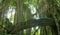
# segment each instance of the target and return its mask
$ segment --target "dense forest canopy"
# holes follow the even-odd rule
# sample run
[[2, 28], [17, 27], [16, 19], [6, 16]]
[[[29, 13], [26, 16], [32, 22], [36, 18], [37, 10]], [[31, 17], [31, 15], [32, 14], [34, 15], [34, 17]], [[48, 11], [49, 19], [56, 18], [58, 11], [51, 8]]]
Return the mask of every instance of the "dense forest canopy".
[[0, 0], [0, 34], [3, 35], [60, 35], [60, 0]]

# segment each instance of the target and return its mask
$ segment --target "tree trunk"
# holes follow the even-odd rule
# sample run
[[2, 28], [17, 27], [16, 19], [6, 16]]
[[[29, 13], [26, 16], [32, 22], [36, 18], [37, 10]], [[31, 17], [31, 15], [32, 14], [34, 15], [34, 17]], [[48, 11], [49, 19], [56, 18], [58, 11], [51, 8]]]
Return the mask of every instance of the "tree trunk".
[[[18, 23], [24, 21], [23, 12], [23, 0], [16, 0], [17, 4], [16, 9], [15, 16], [14, 20], [16, 21], [14, 21], [15, 25], [18, 24]], [[21, 31], [17, 34], [22, 35], [24, 34], [24, 33], [23, 29], [22, 31]], [[22, 26], [21, 23], [20, 24], [20, 26]]]

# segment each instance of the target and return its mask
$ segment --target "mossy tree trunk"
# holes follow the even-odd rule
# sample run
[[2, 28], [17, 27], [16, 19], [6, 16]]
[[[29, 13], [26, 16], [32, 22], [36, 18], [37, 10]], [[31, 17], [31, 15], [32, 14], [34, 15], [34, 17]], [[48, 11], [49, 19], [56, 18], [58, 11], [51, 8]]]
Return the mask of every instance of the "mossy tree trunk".
[[[20, 22], [24, 21], [24, 17], [23, 17], [23, 0], [16, 0], [17, 4], [16, 4], [16, 12], [15, 12], [15, 18], [14, 19], [15, 20], [14, 23], [15, 23], [15, 25], [18, 24]], [[24, 31], [23, 30], [19, 32], [17, 34], [19, 34], [19, 35], [24, 35]], [[21, 23], [20, 24], [21, 24]], [[21, 26], [21, 25], [20, 26]]]

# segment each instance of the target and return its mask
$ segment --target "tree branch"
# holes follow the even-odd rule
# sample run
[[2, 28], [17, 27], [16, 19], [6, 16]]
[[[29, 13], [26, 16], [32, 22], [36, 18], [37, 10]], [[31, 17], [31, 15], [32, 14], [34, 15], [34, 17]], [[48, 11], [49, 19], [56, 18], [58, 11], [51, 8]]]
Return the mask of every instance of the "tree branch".
[[54, 25], [54, 20], [49, 18], [50, 19], [43, 18], [45, 19], [38, 19], [40, 20], [32, 19], [25, 22], [21, 22], [14, 26], [13, 31], [12, 29], [10, 33], [13, 34], [19, 31], [29, 28], [37, 26], [41, 26], [50, 25]]

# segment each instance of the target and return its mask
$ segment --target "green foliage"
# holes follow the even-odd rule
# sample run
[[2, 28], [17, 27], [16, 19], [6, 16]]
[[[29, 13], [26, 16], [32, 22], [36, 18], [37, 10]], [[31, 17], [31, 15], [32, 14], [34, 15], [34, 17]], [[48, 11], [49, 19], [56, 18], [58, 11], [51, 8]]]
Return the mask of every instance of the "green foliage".
[[17, 1], [15, 0], [11, 0], [10, 3], [11, 6], [16, 6]]
[[[44, 8], [43, 6], [45, 6], [46, 7], [45, 4], [43, 4], [43, 2], [44, 0], [43, 1], [42, 0], [22, 0], [22, 2], [21, 3], [23, 3], [23, 5], [21, 5], [23, 7], [21, 8], [23, 10], [22, 12], [23, 12], [23, 16], [25, 16], [23, 17], [25, 21], [27, 21], [27, 17], [28, 17], [26, 11], [31, 12], [31, 11], [29, 11], [27, 9], [29, 9], [30, 4], [32, 4], [34, 8], [35, 7], [35, 8], [38, 7], [39, 5], [44, 5], [40, 7]], [[5, 14], [5, 13], [8, 13], [6, 12], [8, 10], [9, 6], [16, 7], [17, 6], [17, 2], [18, 0], [7, 0], [8, 2], [6, 2], [5, 3], [3, 2], [3, 4], [5, 4], [5, 6], [3, 5], [3, 9], [2, 9], [2, 0], [0, 0], [0, 13], [1, 13], [1, 10]], [[56, 9], [54, 12], [52, 12], [52, 15], [54, 15], [53, 17], [56, 17], [55, 15], [57, 15], [57, 18], [55, 18], [56, 19], [58, 18], [58, 20], [60, 20], [60, 14], [57, 13]], [[2, 25], [2, 22], [3, 22], [3, 18], [2, 21], [0, 20], [0, 25], [2, 25], [3, 26], [4, 25], [5, 26], [6, 25], [8, 27], [7, 25], [9, 25], [9, 24], [4, 24]], [[9, 18], [11, 22], [11, 20], [15, 19], [13, 18], [14, 15], [11, 15], [11, 17]], [[57, 4], [60, 6], [60, 0], [56, 0], [58, 2]], [[51, 0], [49, 1], [48, 5], [49, 5], [49, 3], [51, 3], [52, 2], [53, 3]], [[16, 20], [16, 22], [20, 20]], [[9, 27], [11, 26], [12, 29], [12, 26], [11, 25]], [[51, 35], [51, 32], [49, 34]], [[44, 13], [41, 14], [43, 15]], [[47, 20], [45, 19], [44, 21]], [[1, 28], [2, 30], [4, 29]], [[51, 9], [53, 9], [53, 7]], [[18, 16], [17, 14], [16, 16]], [[48, 28], [47, 30], [49, 30]], [[6, 35], [8, 35], [7, 33]], [[17, 13], [20, 14], [20, 13]], [[51, 21], [51, 20], [48, 20]], [[4, 11], [3, 10], [4, 9]], [[49, 12], [49, 13], [51, 13]], [[31, 21], [33, 21], [31, 20]], [[31, 22], [29, 21], [29, 22]], [[36, 21], [35, 22], [36, 23]], [[27, 24], [25, 23], [25, 24]], [[25, 33], [26, 34], [26, 32]], [[51, 1], [51, 2], [50, 1]], [[46, 8], [45, 8], [46, 9]], [[40, 9], [39, 9], [40, 10]], [[44, 9], [43, 10], [44, 10]], [[17, 11], [16, 11], [17, 12]], [[40, 11], [39, 11], [40, 12]], [[47, 15], [48, 15], [48, 14]], [[19, 17], [20, 18], [20, 17]], [[11, 18], [11, 19], [10, 19]], [[32, 23], [33, 24], [33, 23]], [[44, 28], [43, 28], [44, 29]]]
[[57, 1], [60, 6], [60, 0], [57, 0]]

